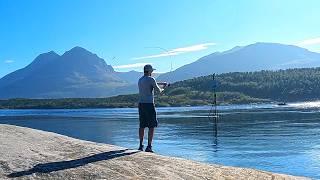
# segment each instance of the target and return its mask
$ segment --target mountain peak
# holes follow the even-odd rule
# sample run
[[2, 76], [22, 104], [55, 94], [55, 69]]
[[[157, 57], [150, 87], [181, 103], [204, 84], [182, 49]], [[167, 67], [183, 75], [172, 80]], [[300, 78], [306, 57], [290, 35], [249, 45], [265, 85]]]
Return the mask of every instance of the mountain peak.
[[67, 51], [62, 55], [96, 55], [86, 49], [82, 47], [78, 46], [76, 46], [74, 47], [68, 51]]
[[275, 52], [280, 53], [284, 51], [294, 53], [290, 51], [297, 51], [302, 53], [303, 52], [310, 52], [309, 50], [295, 45], [285, 44], [278, 43], [264, 42], [256, 42], [256, 43], [245, 46], [244, 45], [244, 49], [250, 50], [251, 51], [262, 52], [271, 51], [275, 53]]
[[37, 56], [33, 62], [29, 64], [29, 68], [31, 66], [34, 68], [38, 68], [51, 62], [60, 57], [57, 53], [53, 51], [50, 51], [46, 53], [43, 53]]
[[51, 50], [52, 51], [50, 51], [46, 53], [43, 54], [52, 55], [58, 55], [56, 52]]
[[250, 44], [247, 46], [252, 45], [285, 45], [283, 44], [272, 42], [256, 42], [252, 44]]
[[70, 51], [88, 51], [88, 50], [84, 48], [79, 46], [77, 46], [73, 47]]
[[59, 55], [54, 51], [48, 51], [50, 52], [43, 53], [38, 56], [39, 57], [46, 57], [53, 56], [51, 57], [55, 56], [58, 57]]
[[253, 47], [272, 47], [276, 48], [283, 47], [281, 48], [286, 47], [293, 47], [303, 49], [305, 49], [298, 46], [289, 44], [276, 43], [272, 42], [257, 42], [246, 46], [245, 47], [255, 46]]

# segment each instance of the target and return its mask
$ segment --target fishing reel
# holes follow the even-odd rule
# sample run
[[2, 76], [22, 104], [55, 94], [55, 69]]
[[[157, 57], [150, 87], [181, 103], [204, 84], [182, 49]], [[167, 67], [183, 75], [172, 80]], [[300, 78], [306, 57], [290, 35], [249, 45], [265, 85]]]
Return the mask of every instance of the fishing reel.
[[160, 88], [164, 89], [165, 87], [169, 87], [170, 85], [170, 83], [164, 82], [159, 82], [157, 83]]

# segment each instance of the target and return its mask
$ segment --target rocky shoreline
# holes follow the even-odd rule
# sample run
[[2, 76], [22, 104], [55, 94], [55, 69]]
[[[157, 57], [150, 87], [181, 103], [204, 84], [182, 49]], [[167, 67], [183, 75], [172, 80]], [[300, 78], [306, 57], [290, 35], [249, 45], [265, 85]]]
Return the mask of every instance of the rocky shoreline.
[[168, 157], [150, 153], [142, 152], [112, 145], [84, 141], [53, 133], [22, 127], [0, 124], [0, 179], [9, 179], [13, 178], [22, 179], [268, 179], [272, 180], [285, 179], [308, 179], [306, 178], [274, 173], [246, 168], [231, 167], [227, 166], [206, 164], [180, 158]]

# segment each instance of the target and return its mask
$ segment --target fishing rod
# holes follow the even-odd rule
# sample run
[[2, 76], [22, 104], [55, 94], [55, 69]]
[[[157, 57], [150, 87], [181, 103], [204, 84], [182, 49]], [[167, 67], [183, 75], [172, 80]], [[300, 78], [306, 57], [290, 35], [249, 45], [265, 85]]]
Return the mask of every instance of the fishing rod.
[[[117, 57], [116, 56], [114, 56], [112, 58], [108, 58], [108, 60], [109, 62], [106, 62], [109, 63], [109, 65], [113, 66], [114, 65], [114, 61], [113, 60], [117, 59]], [[111, 63], [113, 63], [111, 64]], [[113, 64], [113, 65], [112, 64]]]
[[[167, 81], [169, 82], [159, 82], [158, 84], [165, 87], [165, 86], [169, 87], [170, 85], [170, 79], [172, 72], [172, 67], [173, 69], [172, 62], [172, 58], [171, 60], [171, 64], [170, 62], [171, 66], [169, 74], [168, 72], [168, 76]], [[150, 48], [159, 49], [163, 51], [170, 57], [170, 51], [168, 49], [158, 46], [154, 46], [150, 47], [144, 47], [146, 48]]]

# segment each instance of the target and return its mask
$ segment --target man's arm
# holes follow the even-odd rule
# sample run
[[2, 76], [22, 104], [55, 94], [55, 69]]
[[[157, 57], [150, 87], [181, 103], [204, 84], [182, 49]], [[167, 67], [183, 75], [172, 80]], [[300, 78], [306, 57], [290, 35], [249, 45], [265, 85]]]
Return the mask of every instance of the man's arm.
[[155, 79], [153, 77], [152, 80], [153, 78], [153, 83], [152, 83], [155, 90], [156, 91], [160, 92], [160, 93], [165, 89], [160, 88], [157, 83]]

